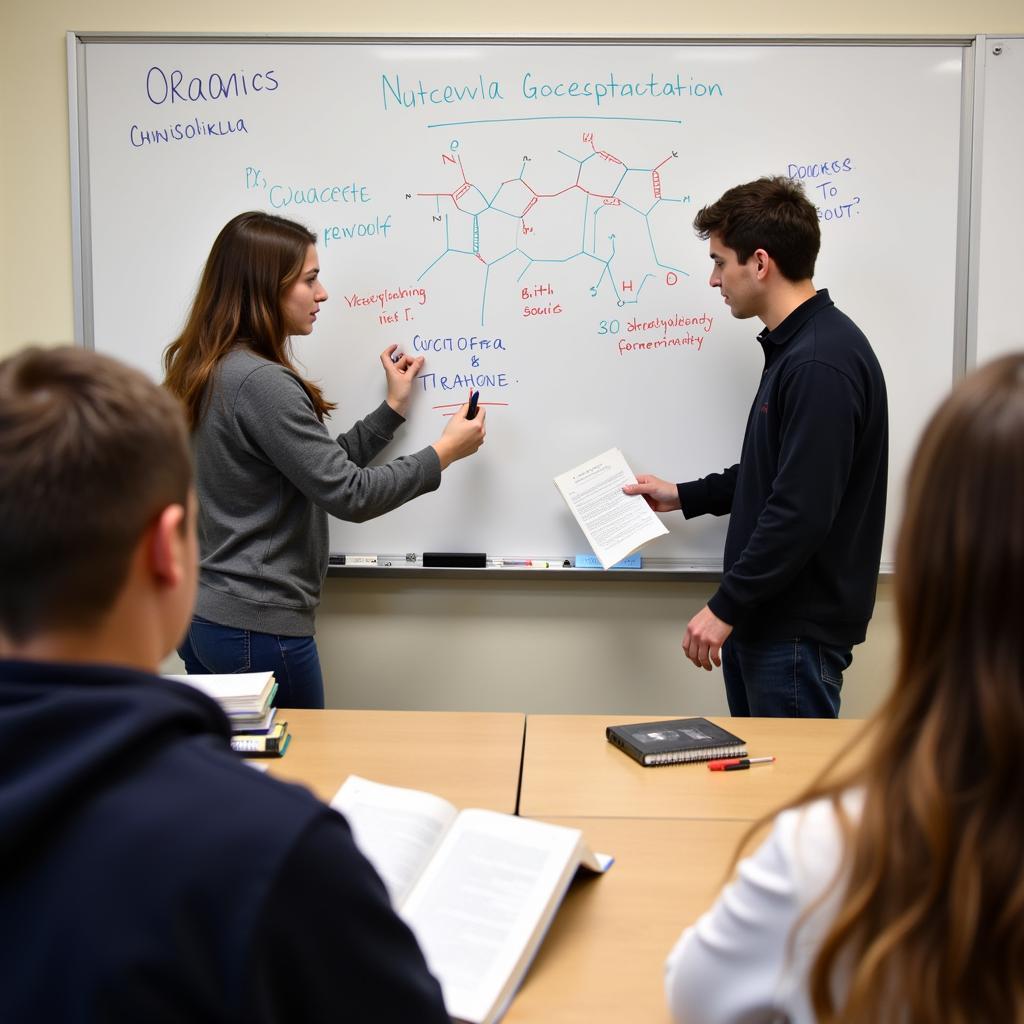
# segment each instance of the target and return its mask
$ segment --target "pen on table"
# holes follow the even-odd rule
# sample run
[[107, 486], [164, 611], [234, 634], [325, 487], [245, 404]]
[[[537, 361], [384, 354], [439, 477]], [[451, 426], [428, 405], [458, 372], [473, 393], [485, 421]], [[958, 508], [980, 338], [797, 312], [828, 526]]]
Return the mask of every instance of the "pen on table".
[[495, 564], [501, 567], [532, 567], [545, 568], [556, 567], [557, 563], [545, 560], [540, 560], [502, 559], [498, 559]]
[[769, 763], [776, 761], [774, 756], [763, 756], [765, 757], [745, 758], [736, 758], [713, 760], [708, 762], [709, 770], [716, 771], [724, 771], [745, 770], [756, 764]]

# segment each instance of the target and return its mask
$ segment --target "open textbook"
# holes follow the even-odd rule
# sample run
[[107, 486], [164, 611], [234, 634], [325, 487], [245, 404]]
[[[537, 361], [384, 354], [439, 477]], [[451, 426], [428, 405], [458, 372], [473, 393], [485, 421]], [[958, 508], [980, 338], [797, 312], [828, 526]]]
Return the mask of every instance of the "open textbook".
[[601, 873], [611, 865], [612, 858], [589, 851], [580, 831], [492, 811], [469, 809], [459, 812], [447, 801], [428, 793], [375, 783], [350, 775], [330, 803], [348, 819], [358, 846], [381, 875], [396, 908], [416, 935], [431, 970], [441, 983], [447, 1011], [455, 1020], [483, 1024], [499, 1020], [520, 983], [578, 867]]
[[628, 496], [622, 493], [623, 485], [637, 482], [619, 449], [613, 448], [586, 462], [555, 477], [555, 483], [590, 544], [595, 555], [603, 568], [608, 569], [647, 542], [669, 531], [640, 495]]

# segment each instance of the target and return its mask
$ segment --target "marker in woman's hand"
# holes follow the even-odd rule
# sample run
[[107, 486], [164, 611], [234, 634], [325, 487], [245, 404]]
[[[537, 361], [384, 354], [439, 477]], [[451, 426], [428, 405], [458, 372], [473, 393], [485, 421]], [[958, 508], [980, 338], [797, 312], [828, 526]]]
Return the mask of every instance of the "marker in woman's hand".
[[479, 394], [479, 390], [470, 393], [469, 404], [466, 416], [467, 421], [475, 418], [478, 410]]

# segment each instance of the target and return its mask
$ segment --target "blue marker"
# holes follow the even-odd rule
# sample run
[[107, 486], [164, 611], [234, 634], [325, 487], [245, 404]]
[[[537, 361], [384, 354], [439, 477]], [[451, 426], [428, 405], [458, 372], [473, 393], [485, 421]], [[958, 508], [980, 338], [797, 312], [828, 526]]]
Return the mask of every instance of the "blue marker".
[[479, 395], [480, 393], [478, 390], [472, 392], [470, 396], [468, 409], [466, 417], [468, 421], [474, 419], [478, 410]]

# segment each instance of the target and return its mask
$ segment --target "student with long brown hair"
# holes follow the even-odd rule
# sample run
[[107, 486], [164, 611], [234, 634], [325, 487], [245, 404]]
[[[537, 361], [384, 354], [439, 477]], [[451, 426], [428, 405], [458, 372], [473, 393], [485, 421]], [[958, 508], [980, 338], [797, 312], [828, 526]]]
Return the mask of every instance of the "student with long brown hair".
[[775, 820], [771, 835], [703, 917], [682, 935], [667, 963], [667, 994], [676, 1019], [687, 1023], [775, 1021], [863, 1024], [963, 1024], [1024, 1019], [1024, 624], [1024, 352], [993, 361], [960, 384], [931, 419], [911, 468], [897, 555], [896, 596], [901, 643], [895, 686], [869, 725], [858, 767], [834, 768]]
[[394, 344], [380, 354], [387, 384], [387, 399], [347, 431], [332, 438], [324, 421], [334, 408], [317, 385], [300, 374], [292, 358], [291, 338], [311, 333], [327, 293], [320, 282], [315, 235], [297, 223], [262, 212], [247, 212], [234, 217], [220, 232], [211, 249], [185, 328], [165, 352], [166, 387], [183, 401], [192, 433], [199, 509], [201, 568], [196, 612], [180, 652], [189, 673], [274, 670], [279, 687], [277, 704], [287, 707], [323, 707], [322, 673], [314, 637], [314, 617], [329, 559], [328, 515], [358, 523], [373, 518], [439, 486], [442, 471], [451, 463], [476, 452], [484, 440], [484, 411], [470, 421], [463, 406], [433, 445], [378, 466], [369, 466], [402, 425], [423, 358], [397, 354]]

